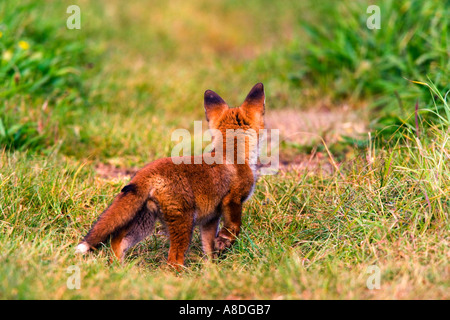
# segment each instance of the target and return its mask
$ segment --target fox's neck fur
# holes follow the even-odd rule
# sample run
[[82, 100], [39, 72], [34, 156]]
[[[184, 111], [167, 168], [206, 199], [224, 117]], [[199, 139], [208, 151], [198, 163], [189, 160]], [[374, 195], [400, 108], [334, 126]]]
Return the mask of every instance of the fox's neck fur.
[[214, 136], [212, 144], [213, 148], [211, 154], [220, 160], [225, 164], [246, 164], [250, 166], [254, 174], [256, 174], [257, 166], [257, 162], [259, 155], [260, 148], [259, 147], [259, 135], [255, 130], [249, 129], [248, 130], [240, 129], [235, 130], [229, 129], [225, 129], [223, 130], [218, 130], [219, 136]]

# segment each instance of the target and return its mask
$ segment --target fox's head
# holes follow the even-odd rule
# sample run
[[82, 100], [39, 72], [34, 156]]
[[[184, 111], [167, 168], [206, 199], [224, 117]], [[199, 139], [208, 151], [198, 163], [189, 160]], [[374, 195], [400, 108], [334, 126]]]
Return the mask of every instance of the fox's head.
[[243, 103], [238, 107], [234, 108], [230, 108], [224, 100], [216, 93], [210, 90], [205, 91], [204, 100], [204, 105], [206, 117], [210, 129], [214, 132], [220, 132], [222, 136], [220, 142], [224, 148], [220, 148], [215, 135], [214, 139], [216, 140], [215, 147], [216, 151], [220, 149], [224, 150], [232, 148], [239, 152], [237, 145], [237, 139], [232, 138], [235, 143], [227, 145], [227, 136], [230, 137], [230, 134], [238, 134], [243, 133], [244, 136], [249, 137], [245, 141], [246, 148], [245, 153], [245, 159], [253, 158], [257, 156], [258, 148], [258, 142], [261, 133], [264, 128], [265, 98], [264, 87], [262, 83], [258, 83], [251, 89]]
[[225, 129], [241, 129], [245, 130], [252, 129], [257, 132], [264, 128], [265, 96], [264, 91], [264, 87], [262, 83], [258, 83], [250, 91], [242, 105], [236, 108], [230, 108], [227, 104], [218, 94], [211, 90], [206, 90], [204, 97], [204, 105], [206, 117], [210, 129], [215, 129], [221, 131]]

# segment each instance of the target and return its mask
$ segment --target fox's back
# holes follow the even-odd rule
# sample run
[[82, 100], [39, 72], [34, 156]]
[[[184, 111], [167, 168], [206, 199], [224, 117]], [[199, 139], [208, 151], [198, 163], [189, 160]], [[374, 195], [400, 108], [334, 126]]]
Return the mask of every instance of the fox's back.
[[211, 164], [205, 163], [203, 156], [193, 156], [184, 159], [181, 163], [175, 158], [163, 158], [150, 163], [138, 172], [132, 180], [130, 184], [149, 185], [151, 199], [158, 203], [162, 211], [173, 211], [174, 207], [184, 212], [189, 212], [194, 209], [198, 219], [206, 218], [215, 212], [224, 197], [228, 194], [233, 194], [241, 199], [246, 199], [252, 190], [254, 182], [253, 173], [247, 164]]

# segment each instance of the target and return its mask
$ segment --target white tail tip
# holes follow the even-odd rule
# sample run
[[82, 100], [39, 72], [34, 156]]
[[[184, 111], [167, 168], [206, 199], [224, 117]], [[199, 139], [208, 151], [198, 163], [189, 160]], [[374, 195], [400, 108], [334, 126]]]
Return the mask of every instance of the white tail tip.
[[80, 243], [76, 248], [75, 253], [78, 254], [84, 254], [88, 252], [90, 248], [86, 243]]

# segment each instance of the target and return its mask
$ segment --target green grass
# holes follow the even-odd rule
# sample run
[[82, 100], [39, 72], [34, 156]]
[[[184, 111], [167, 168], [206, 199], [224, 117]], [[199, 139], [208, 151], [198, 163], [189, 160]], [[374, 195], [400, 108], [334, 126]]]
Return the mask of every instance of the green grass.
[[[450, 109], [448, 103], [448, 8], [441, 2], [381, 1], [382, 30], [368, 30], [365, 26], [366, 2], [323, 6], [314, 2], [232, 1], [150, 2], [141, 0], [122, 6], [120, 1], [81, 1], [82, 30], [66, 30], [68, 0], [50, 4], [46, 1], [1, 2], [0, 8], [0, 215], [0, 299], [430, 299], [449, 299], [449, 273], [450, 149], [449, 135]], [[139, 167], [156, 158], [171, 155], [170, 131], [177, 128], [193, 129], [194, 120], [203, 120], [203, 91], [213, 88], [232, 105], [239, 104], [256, 81], [266, 84], [267, 117], [271, 110], [295, 109], [298, 113], [322, 105], [331, 109], [347, 103], [354, 112], [368, 114], [371, 135], [340, 137], [337, 142], [315, 145], [282, 144], [282, 153], [321, 159], [316, 168], [286, 171], [259, 179], [253, 198], [245, 204], [242, 233], [234, 246], [219, 261], [204, 261], [197, 229], [187, 259], [187, 268], [178, 275], [166, 265], [169, 242], [158, 225], [155, 234], [131, 250], [124, 265], [111, 264], [109, 244], [87, 257], [74, 256], [74, 248], [96, 218], [129, 179], [125, 177], [101, 176], [96, 167], [102, 163], [123, 169]], [[368, 267], [374, 265], [381, 269], [381, 289], [367, 289]], [[81, 289], [72, 291], [67, 286], [69, 266], [77, 266], [81, 272]]]
[[91, 45], [85, 32], [69, 32], [65, 27], [65, 6], [61, 3], [50, 6], [44, 5], [44, 2], [24, 1], [20, 3], [4, 2], [0, 3], [0, 84], [0, 144], [11, 150], [32, 150], [41, 151], [50, 147], [64, 137], [63, 132], [73, 125], [78, 115], [86, 112], [91, 99], [85, 82], [95, 71], [94, 64], [98, 47]]
[[[372, 127], [379, 130], [386, 127], [400, 125], [406, 121], [414, 111], [413, 107], [417, 98], [422, 103], [432, 104], [426, 89], [414, 85], [407, 80], [432, 81], [440, 92], [448, 91], [450, 75], [449, 6], [444, 2], [424, 2], [419, 0], [399, 1], [384, 0], [377, 3], [380, 9], [381, 29], [370, 29], [366, 27], [366, 21], [370, 15], [366, 11], [368, 5], [364, 0], [338, 4], [331, 11], [326, 3], [316, 9], [323, 11], [321, 23], [301, 20], [301, 24], [308, 35], [306, 44], [302, 39], [293, 43], [287, 52], [287, 57], [291, 62], [291, 71], [287, 76], [294, 86], [304, 87], [313, 86], [320, 89], [313, 93], [320, 96], [325, 92], [335, 101], [347, 101], [368, 100], [374, 110]], [[394, 131], [384, 129], [383, 133], [388, 140]], [[445, 113], [445, 109], [440, 108], [439, 114]], [[427, 115], [435, 119], [432, 114]]]
[[[434, 162], [443, 156], [439, 153], [448, 148], [448, 138], [416, 154], [404, 147], [382, 152], [373, 161], [349, 163], [343, 175], [320, 176], [294, 171], [281, 176], [267, 177], [261, 180], [253, 198], [246, 206], [241, 237], [224, 258], [212, 265], [203, 260], [198, 235], [194, 237], [185, 272], [177, 276], [165, 265], [169, 241], [159, 233], [134, 248], [123, 266], [109, 264], [110, 252], [108, 246], [84, 259], [73, 255], [74, 244], [127, 180], [108, 181], [96, 178], [92, 170], [86, 167], [52, 158], [46, 160], [29, 158], [22, 154], [3, 155], [1, 204], [7, 220], [2, 222], [2, 267], [0, 280], [3, 298], [151, 298], [177, 299], [194, 298], [218, 299], [233, 298], [287, 299], [310, 298], [447, 298], [448, 238], [449, 182], [448, 159], [437, 171]], [[371, 265], [379, 266], [382, 271], [382, 289], [373, 291], [366, 289], [366, 268]], [[81, 290], [68, 290], [66, 269], [72, 265], [78, 266], [82, 273]], [[433, 175], [433, 181], [425, 179], [427, 174]], [[128, 289], [116, 291], [117, 286]], [[416, 158], [407, 159], [414, 154]]]

